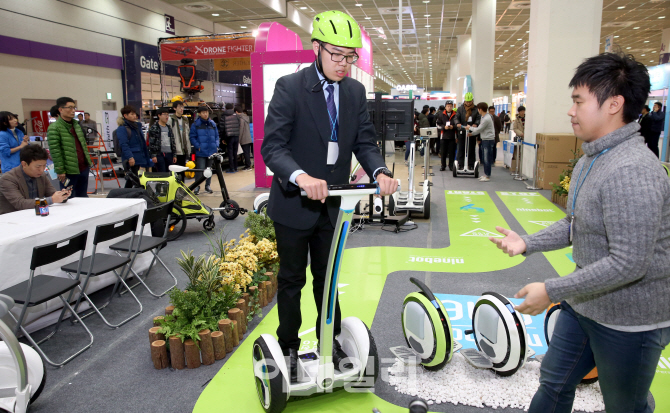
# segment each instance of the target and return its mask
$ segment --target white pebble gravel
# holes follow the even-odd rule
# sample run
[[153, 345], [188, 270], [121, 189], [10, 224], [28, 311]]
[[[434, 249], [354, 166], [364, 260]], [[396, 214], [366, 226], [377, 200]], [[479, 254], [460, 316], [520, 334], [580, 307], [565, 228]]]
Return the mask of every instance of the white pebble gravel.
[[[455, 353], [451, 362], [439, 371], [429, 371], [420, 366], [409, 366], [398, 360], [388, 369], [389, 383], [400, 393], [423, 398], [431, 405], [445, 403], [460, 404], [483, 408], [488, 407], [495, 409], [508, 407], [528, 410], [531, 400], [539, 385], [540, 363], [536, 361], [529, 362], [512, 376], [506, 377], [498, 376], [488, 369], [478, 369], [471, 366], [460, 353]], [[598, 381], [590, 385], [578, 385], [572, 411], [597, 412], [604, 411], [605, 407]]]

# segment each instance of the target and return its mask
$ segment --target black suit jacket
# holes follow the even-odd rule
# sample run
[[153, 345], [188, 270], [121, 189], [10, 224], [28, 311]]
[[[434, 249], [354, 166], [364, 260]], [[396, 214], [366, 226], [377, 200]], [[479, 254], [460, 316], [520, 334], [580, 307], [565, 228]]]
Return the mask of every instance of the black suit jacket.
[[[289, 182], [289, 178], [294, 171], [302, 169], [310, 176], [327, 181], [328, 185], [349, 183], [352, 152], [370, 177], [377, 168], [386, 166], [375, 140], [375, 129], [369, 118], [365, 89], [361, 83], [348, 77], [341, 80], [339, 88], [339, 123], [338, 138], [339, 154], [335, 165], [327, 165], [327, 150], [331, 132], [329, 117], [323, 90], [320, 85], [314, 88], [319, 81], [314, 64], [298, 72], [282, 77], [277, 81], [265, 123], [265, 137], [260, 151], [266, 164], [274, 174], [267, 212], [274, 221], [286, 226], [298, 229], [308, 229], [315, 224], [323, 208], [322, 203], [301, 196], [299, 187]], [[339, 198], [327, 198], [326, 202], [329, 216], [335, 226], [340, 202]]]
[[653, 133], [651, 129], [652, 123], [651, 117], [647, 113], [646, 115], [642, 115], [642, 116], [639, 121], [640, 125], [640, 134], [646, 139], [650, 139], [653, 135]]

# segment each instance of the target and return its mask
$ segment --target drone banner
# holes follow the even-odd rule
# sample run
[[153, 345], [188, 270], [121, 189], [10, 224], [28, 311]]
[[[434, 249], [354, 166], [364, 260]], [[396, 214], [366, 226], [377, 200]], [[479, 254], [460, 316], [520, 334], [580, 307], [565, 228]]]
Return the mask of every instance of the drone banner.
[[241, 38], [243, 39], [219, 40], [211, 40], [195, 41], [176, 43], [164, 43], [160, 45], [161, 57], [162, 61], [180, 61], [181, 59], [188, 58], [196, 60], [201, 59], [221, 59], [243, 57], [249, 57], [254, 50], [255, 38]]

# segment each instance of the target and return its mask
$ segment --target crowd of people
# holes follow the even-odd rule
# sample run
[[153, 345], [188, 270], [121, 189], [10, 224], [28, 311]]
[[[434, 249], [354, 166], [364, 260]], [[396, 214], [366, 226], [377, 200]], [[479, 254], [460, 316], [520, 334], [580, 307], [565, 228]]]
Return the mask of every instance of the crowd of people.
[[[74, 99], [62, 96], [50, 110], [50, 117], [57, 119], [49, 125], [47, 132], [48, 151], [40, 145], [32, 145], [23, 125], [19, 121], [18, 115], [6, 111], [0, 112], [0, 167], [3, 175], [0, 179], [3, 194], [0, 198], [0, 214], [33, 207], [34, 197], [45, 198], [49, 204], [61, 202], [73, 197], [87, 197], [90, 170], [93, 164], [87, 146], [95, 144], [98, 134], [96, 124], [88, 112], [78, 114]], [[252, 170], [251, 157], [252, 138], [249, 118], [241, 106], [228, 105], [217, 123], [209, 118], [211, 111], [208, 106], [198, 106], [196, 119], [192, 122], [184, 114], [184, 104], [181, 100], [172, 103], [173, 115], [166, 106], [156, 110], [157, 120], [150, 126], [145, 138], [137, 110], [129, 105], [122, 108], [114, 131], [123, 169], [138, 174], [140, 168], [166, 173], [170, 165], [175, 164], [185, 166], [194, 154], [196, 168], [201, 169], [211, 166], [210, 156], [220, 151], [225, 141], [229, 155], [229, 173], [237, 172], [238, 143], [241, 147], [244, 158], [244, 170]], [[53, 164], [53, 171], [60, 187], [60, 192], [53, 188], [47, 166], [49, 159]], [[205, 183], [205, 192], [212, 193], [210, 176]], [[126, 187], [132, 187], [132, 182], [126, 179]], [[39, 175], [34, 171], [42, 167]], [[199, 186], [194, 193], [199, 193]]]
[[[500, 141], [500, 133], [509, 133], [510, 129], [514, 132], [515, 139], [524, 139], [526, 107], [521, 105], [517, 110], [516, 118], [512, 120], [508, 111], [501, 111], [499, 115], [495, 115], [495, 107], [483, 102], [475, 105], [472, 93], [465, 93], [463, 104], [455, 111], [453, 102], [448, 101], [436, 111], [434, 107], [424, 106], [421, 112], [415, 112], [414, 127], [414, 134], [419, 136], [421, 128], [437, 127], [439, 138], [431, 138], [428, 146], [431, 154], [440, 156], [441, 163], [440, 171], [453, 170], [456, 159], [460, 168], [464, 167], [466, 149], [468, 153], [468, 169], [473, 170], [476, 161], [475, 154], [476, 145], [479, 144], [478, 156], [484, 170], [484, 175], [478, 179], [483, 182], [490, 181], [491, 169], [497, 159], [497, 146]], [[665, 116], [662, 102], [656, 101], [651, 109], [645, 104], [637, 121], [640, 125], [640, 133], [644, 138], [646, 146], [659, 158], [658, 141], [664, 128]], [[407, 164], [409, 152], [409, 142], [406, 142], [405, 163]], [[474, 136], [474, 139], [465, 139]]]

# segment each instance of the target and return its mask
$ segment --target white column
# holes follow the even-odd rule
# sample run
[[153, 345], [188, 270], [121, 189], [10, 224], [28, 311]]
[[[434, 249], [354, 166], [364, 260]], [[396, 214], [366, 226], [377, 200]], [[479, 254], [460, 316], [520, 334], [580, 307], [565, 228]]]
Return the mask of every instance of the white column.
[[451, 66], [449, 84], [449, 91], [452, 93], [457, 93], [457, 88], [458, 90], [457, 83], [458, 85], [457, 79], [459, 71], [458, 66], [458, 58], [453, 56], [450, 60]]
[[463, 102], [463, 89], [466, 75], [471, 75], [470, 65], [471, 61], [471, 35], [457, 35], [457, 51], [458, 69], [456, 89], [458, 103]]
[[[576, 68], [586, 58], [598, 54], [602, 19], [603, 0], [544, 0], [531, 2], [528, 69], [528, 89], [526, 104], [525, 142], [536, 143], [536, 133], [573, 133], [567, 112], [572, 104], [571, 91], [568, 86]], [[524, 153], [522, 173], [529, 178], [535, 174], [535, 150], [531, 147], [524, 145]]]
[[473, 0], [472, 5], [472, 31], [471, 64], [472, 80], [475, 103], [482, 102], [486, 102], [490, 105], [492, 104], [493, 90], [494, 57], [495, 37], [496, 0]]
[[443, 91], [449, 91], [451, 80], [451, 75], [452, 69], [450, 69], [448, 70], [443, 83], [442, 88]]

